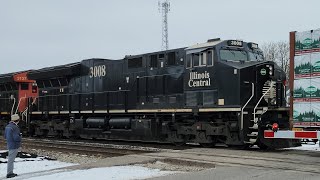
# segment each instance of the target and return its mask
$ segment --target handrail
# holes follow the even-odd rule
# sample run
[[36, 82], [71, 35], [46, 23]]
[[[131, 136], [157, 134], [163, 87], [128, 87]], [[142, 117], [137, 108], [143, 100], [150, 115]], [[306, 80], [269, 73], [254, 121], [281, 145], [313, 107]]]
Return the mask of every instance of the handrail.
[[14, 102], [11, 110], [11, 115], [13, 115], [14, 107], [16, 102], [16, 98], [14, 96], [13, 98]]
[[243, 129], [243, 113], [244, 109], [251, 100], [253, 98], [254, 94], [254, 83], [250, 83], [252, 84], [252, 94], [246, 103], [242, 108], [241, 111], [241, 124], [240, 125], [242, 131]]
[[[25, 95], [25, 97], [20, 98], [16, 109], [15, 114], [17, 114], [19, 107], [20, 104], [23, 98], [24, 99], [29, 98]], [[36, 96], [32, 103], [33, 105], [35, 102], [36, 98], [37, 99]]]
[[[23, 115], [26, 117], [26, 124], [27, 122], [27, 112], [29, 108], [29, 104], [23, 112], [22, 111], [22, 115]], [[30, 104], [33, 105], [34, 104], [37, 98], [38, 97], [34, 97], [33, 102]], [[22, 116], [22, 120], [23, 120], [23, 116]]]
[[256, 114], [256, 109], [259, 104], [264, 96], [271, 90], [273, 86], [273, 82], [271, 80], [270, 85], [270, 87], [261, 97], [257, 103], [254, 109], [254, 122], [256, 122], [255, 118]]
[[25, 97], [20, 98], [16, 109], [15, 114], [17, 114], [19, 107], [20, 104], [22, 99], [26, 99], [27, 98], [25, 93]]

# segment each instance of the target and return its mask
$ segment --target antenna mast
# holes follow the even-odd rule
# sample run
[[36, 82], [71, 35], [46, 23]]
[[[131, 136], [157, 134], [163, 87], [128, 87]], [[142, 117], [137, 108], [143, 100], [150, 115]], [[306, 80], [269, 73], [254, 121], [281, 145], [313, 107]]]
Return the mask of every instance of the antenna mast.
[[168, 34], [168, 13], [170, 10], [170, 2], [167, 1], [169, 0], [164, 0], [163, 2], [159, 1], [158, 3], [159, 11], [162, 15], [162, 50], [167, 50], [169, 49]]

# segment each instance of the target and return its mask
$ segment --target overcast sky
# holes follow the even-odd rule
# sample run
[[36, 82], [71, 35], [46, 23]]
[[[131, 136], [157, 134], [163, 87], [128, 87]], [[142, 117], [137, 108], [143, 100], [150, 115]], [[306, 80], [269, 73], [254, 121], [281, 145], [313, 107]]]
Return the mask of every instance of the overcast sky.
[[[162, 29], [161, 16], [158, 10], [158, 0], [0, 0], [0, 74], [29, 69], [34, 69], [80, 61], [87, 58], [98, 58], [119, 59], [125, 56], [161, 50]], [[223, 0], [171, 0], [171, 10], [169, 14], [169, 48], [175, 48], [184, 47], [198, 43], [204, 42], [208, 39], [219, 37], [223, 39], [238, 39], [260, 43], [274, 41], [288, 41], [289, 31], [302, 31], [320, 28], [320, 0]]]

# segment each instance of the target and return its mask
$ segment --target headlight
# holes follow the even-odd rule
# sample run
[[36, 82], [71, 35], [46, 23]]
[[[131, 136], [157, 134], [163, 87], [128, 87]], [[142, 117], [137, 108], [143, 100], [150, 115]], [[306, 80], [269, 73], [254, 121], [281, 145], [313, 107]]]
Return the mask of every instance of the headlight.
[[270, 65], [269, 68], [269, 75], [273, 75], [273, 66]]
[[273, 69], [273, 67], [271, 66], [269, 66], [269, 70], [272, 71]]

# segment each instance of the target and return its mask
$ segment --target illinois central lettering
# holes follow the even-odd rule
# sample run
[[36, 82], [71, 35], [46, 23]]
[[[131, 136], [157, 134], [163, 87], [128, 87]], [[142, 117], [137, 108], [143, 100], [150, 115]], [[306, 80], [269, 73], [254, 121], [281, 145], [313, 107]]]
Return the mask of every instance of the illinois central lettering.
[[192, 72], [190, 72], [190, 78], [189, 76], [188, 86], [191, 87], [206, 87], [211, 86], [210, 81], [211, 81], [210, 78], [210, 73], [206, 71], [204, 73]]

